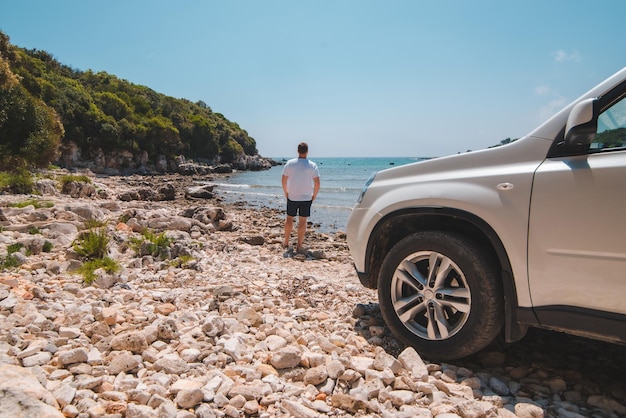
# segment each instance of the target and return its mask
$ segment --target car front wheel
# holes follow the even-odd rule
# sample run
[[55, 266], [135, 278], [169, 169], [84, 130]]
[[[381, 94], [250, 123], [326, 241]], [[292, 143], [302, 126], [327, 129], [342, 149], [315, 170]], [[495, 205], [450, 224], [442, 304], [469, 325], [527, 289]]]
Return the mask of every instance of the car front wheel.
[[421, 355], [431, 359], [452, 359], [464, 357], [483, 349], [496, 337], [502, 327], [503, 309], [502, 291], [492, 259], [472, 241], [462, 236], [440, 231], [424, 231], [407, 236], [393, 247], [383, 261], [378, 283], [379, 302], [383, 318], [395, 336], [404, 343], [413, 346]]

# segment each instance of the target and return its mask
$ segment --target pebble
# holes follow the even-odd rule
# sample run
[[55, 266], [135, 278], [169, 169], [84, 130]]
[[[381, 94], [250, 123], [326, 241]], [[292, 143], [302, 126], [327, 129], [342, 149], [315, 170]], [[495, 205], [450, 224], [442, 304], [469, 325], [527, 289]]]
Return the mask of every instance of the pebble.
[[[159, 202], [116, 200], [114, 196], [134, 196], [133, 188], [146, 187], [149, 181], [177, 184], [179, 196], [187, 196], [184, 187], [196, 187], [186, 178], [164, 175], [164, 179], [93, 177], [94, 183], [106, 198], [74, 198], [61, 194], [44, 197], [55, 204], [52, 208], [8, 208], [8, 202], [23, 200], [22, 196], [0, 195], [0, 209], [4, 215], [0, 231], [0, 260], [7, 256], [7, 247], [14, 242], [31, 242], [35, 251], [20, 253], [19, 266], [0, 271], [0, 390], [3, 394], [1, 416], [91, 417], [318, 417], [322, 416], [475, 418], [488, 417], [613, 417], [626, 416], [624, 347], [533, 331], [526, 344], [496, 345], [469, 358], [447, 363], [434, 363], [396, 341], [380, 318], [375, 291], [362, 288], [353, 269], [343, 234], [331, 235], [308, 231], [308, 253], [290, 257], [282, 248], [282, 213], [273, 210], [221, 205], [218, 199], [181, 199]], [[109, 253], [121, 266], [119, 273], [100, 272], [99, 280], [88, 286], [74, 271], [80, 264], [71, 247], [88, 219], [100, 221], [110, 237]], [[173, 239], [164, 257], [133, 251], [131, 243], [147, 230], [165, 234]], [[53, 245], [50, 252], [42, 251], [47, 240]], [[33, 238], [28, 231], [35, 227], [41, 232]]]

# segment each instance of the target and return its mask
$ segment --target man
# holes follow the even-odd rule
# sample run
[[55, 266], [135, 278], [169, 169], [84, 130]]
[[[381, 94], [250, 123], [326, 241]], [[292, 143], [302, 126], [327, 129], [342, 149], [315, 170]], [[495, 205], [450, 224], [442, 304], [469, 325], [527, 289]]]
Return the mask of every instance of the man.
[[307, 219], [310, 215], [311, 207], [312, 203], [316, 198], [320, 188], [320, 175], [316, 164], [308, 159], [308, 144], [303, 142], [298, 145], [298, 158], [291, 159], [284, 165], [282, 176], [282, 185], [285, 196], [287, 199], [287, 216], [285, 222], [285, 233], [283, 247], [288, 248], [295, 217], [299, 215], [297, 231], [297, 241], [296, 252], [303, 252], [303, 244], [307, 226]]

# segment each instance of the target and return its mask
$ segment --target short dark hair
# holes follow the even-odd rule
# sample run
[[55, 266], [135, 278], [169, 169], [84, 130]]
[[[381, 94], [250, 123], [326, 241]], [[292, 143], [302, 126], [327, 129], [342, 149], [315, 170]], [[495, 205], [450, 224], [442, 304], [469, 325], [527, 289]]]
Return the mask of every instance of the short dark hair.
[[300, 154], [304, 154], [308, 152], [308, 144], [305, 142], [300, 142], [302, 143], [298, 144], [298, 153]]

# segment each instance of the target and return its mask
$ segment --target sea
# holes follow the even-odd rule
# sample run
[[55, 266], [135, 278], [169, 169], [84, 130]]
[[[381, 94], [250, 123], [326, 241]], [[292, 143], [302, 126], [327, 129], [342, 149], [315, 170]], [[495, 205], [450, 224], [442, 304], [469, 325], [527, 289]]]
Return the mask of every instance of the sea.
[[[319, 166], [321, 186], [317, 198], [313, 204], [309, 221], [313, 223], [315, 230], [319, 232], [332, 233], [345, 230], [348, 218], [365, 183], [372, 174], [378, 171], [420, 161], [428, 158], [418, 157], [394, 157], [343, 158], [339, 157], [327, 158], [309, 158]], [[234, 173], [228, 177], [220, 178], [215, 183], [214, 193], [227, 203], [236, 203], [245, 204], [250, 207], [285, 209], [286, 205], [281, 182], [283, 165], [277, 165], [268, 170], [258, 171], [243, 171]], [[284, 163], [291, 157], [280, 157], [272, 159]]]

